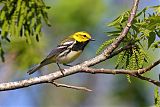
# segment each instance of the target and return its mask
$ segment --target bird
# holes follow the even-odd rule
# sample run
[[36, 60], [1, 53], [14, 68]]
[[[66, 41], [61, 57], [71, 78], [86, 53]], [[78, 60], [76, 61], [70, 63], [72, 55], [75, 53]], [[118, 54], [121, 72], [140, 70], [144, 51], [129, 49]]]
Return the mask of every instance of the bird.
[[67, 65], [72, 62], [80, 56], [80, 55], [83, 51], [86, 46], [90, 41], [94, 41], [96, 39], [92, 39], [91, 35], [89, 33], [82, 31], [78, 32], [76, 32], [69, 36], [65, 39], [61, 41], [59, 45], [57, 45], [57, 47], [53, 49], [52, 50], [47, 56], [45, 59], [44, 59], [37, 65], [32, 68], [27, 72], [29, 75], [32, 74], [38, 70], [42, 67], [44, 66], [52, 63], [56, 63], [58, 66], [63, 75], [64, 75], [63, 70], [63, 68], [62, 70], [59, 64]]

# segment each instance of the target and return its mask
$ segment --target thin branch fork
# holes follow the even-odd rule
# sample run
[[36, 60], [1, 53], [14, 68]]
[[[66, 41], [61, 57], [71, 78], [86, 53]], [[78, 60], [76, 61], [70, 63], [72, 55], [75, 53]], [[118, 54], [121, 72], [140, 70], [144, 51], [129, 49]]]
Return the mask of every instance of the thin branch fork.
[[135, 16], [138, 6], [139, 0], [134, 0], [133, 7], [132, 5], [131, 13], [128, 19], [127, 25], [126, 26], [121, 33], [112, 44], [105, 49], [103, 53], [93, 58], [82, 63], [69, 68], [64, 70], [64, 76], [62, 75], [61, 71], [57, 71], [53, 73], [50, 73], [50, 74], [38, 77], [36, 77], [24, 80], [14, 82], [2, 83], [0, 85], [0, 91], [12, 90], [26, 87], [30, 87], [28, 86], [44, 83], [51, 83], [49, 82], [60, 78], [77, 73], [78, 73], [83, 70], [83, 67], [89, 67], [97, 64], [101, 62], [106, 60], [106, 59], [110, 58], [110, 57], [115, 49], [117, 48], [127, 34], [131, 26], [133, 19]]
[[97, 69], [89, 67], [83, 67], [82, 71], [81, 72], [96, 74], [100, 74], [98, 73], [105, 74], [127, 74], [131, 76], [133, 76], [142, 80], [144, 80], [154, 84], [155, 85], [159, 86], [160, 88], [160, 81], [157, 81], [147, 77], [145, 77], [139, 74], [143, 74], [155, 67], [159, 64], [160, 64], [160, 59], [150, 65], [148, 67], [136, 70], [131, 70], [117, 69]]
[[102, 69], [104, 68], [100, 69], [96, 69], [89, 67], [83, 67], [81, 72], [91, 73], [94, 74], [98, 73], [113, 74], [126, 74], [133, 75], [142, 74], [146, 72], [151, 70], [153, 68], [159, 64], [160, 64], [160, 59], [158, 60], [147, 67], [140, 69], [136, 70], [132, 70], [118, 69]]

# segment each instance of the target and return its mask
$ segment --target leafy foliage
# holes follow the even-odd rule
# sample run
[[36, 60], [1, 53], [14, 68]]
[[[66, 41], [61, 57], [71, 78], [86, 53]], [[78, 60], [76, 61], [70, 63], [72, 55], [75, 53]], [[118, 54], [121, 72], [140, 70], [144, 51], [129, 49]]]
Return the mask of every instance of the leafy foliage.
[[[154, 6], [152, 7], [147, 7], [142, 10], [138, 13], [133, 21], [132, 25], [129, 32], [128, 31], [127, 37], [123, 40], [122, 45], [124, 46], [130, 44], [134, 45], [136, 46], [131, 49], [129, 49], [124, 51], [119, 54], [118, 59], [116, 64], [116, 68], [121, 67], [119, 68], [130, 69], [132, 70], [142, 68], [145, 62], [147, 62], [148, 58], [144, 49], [145, 46], [142, 46], [143, 43], [147, 41], [148, 45], [148, 49], [151, 48], [159, 48], [160, 41], [156, 41], [156, 38], [160, 38], [160, 19], [159, 14], [160, 10], [160, 6]], [[109, 32], [107, 32], [110, 37], [115, 38], [119, 35], [126, 24], [130, 13], [130, 11], [127, 11], [123, 13], [117, 18], [115, 20], [108, 24], [109, 27], [112, 27], [116, 30]], [[98, 48], [97, 53], [101, 52], [104, 48], [113, 42], [113, 39], [111, 39], [106, 41]], [[151, 14], [146, 12], [149, 10], [151, 10], [154, 12]]]
[[[2, 4], [2, 8], [0, 11], [0, 19], [1, 37], [0, 42], [2, 45], [2, 40], [8, 40], [6, 41], [10, 42], [10, 36], [25, 37], [26, 41], [30, 44], [31, 43], [31, 39], [30, 36], [35, 36], [36, 40], [38, 41], [41, 34], [42, 24], [42, 17], [48, 26], [50, 26], [50, 25], [48, 21], [47, 9], [49, 9], [49, 7], [44, 4], [43, 0], [6, 0], [2, 0], [0, 3]], [[1, 45], [0, 47], [1, 51], [1, 56], [3, 60], [3, 49]]]
[[160, 97], [158, 89], [158, 87], [156, 87], [154, 91], [154, 97], [155, 103], [155, 107], [160, 107]]
[[142, 68], [145, 61], [146, 63], [147, 61], [147, 56], [144, 50], [143, 52], [143, 49], [139, 48], [137, 44], [137, 47], [132, 48], [124, 51], [119, 54], [116, 65], [116, 68], [121, 67], [119, 68], [124, 68], [132, 70]]

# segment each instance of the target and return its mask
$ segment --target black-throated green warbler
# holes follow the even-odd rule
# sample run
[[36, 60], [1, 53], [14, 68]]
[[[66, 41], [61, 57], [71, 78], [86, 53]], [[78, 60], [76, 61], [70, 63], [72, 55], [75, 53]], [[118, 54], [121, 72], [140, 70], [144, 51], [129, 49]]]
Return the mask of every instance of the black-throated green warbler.
[[[33, 73], [42, 67], [48, 64], [53, 63], [57, 63], [58, 66], [61, 71], [60, 65], [59, 67], [59, 63], [62, 64], [66, 65], [71, 62], [78, 58], [80, 54], [81, 54], [85, 47], [88, 43], [89, 41], [93, 41], [94, 39], [91, 38], [90, 34], [89, 34], [85, 32], [77, 32], [75, 33], [62, 41], [56, 48], [52, 50], [46, 58], [39, 64], [28, 71], [29, 74], [32, 74]], [[62, 74], [64, 73], [61, 70]]]

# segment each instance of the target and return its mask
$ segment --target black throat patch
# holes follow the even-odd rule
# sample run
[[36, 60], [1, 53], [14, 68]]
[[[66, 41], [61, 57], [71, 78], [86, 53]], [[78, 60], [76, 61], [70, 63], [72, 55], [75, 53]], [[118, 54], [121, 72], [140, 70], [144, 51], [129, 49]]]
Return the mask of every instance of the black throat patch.
[[77, 42], [76, 40], [76, 42], [73, 46], [71, 50], [75, 51], [82, 50], [83, 51], [85, 46], [88, 44], [89, 40], [85, 42]]

